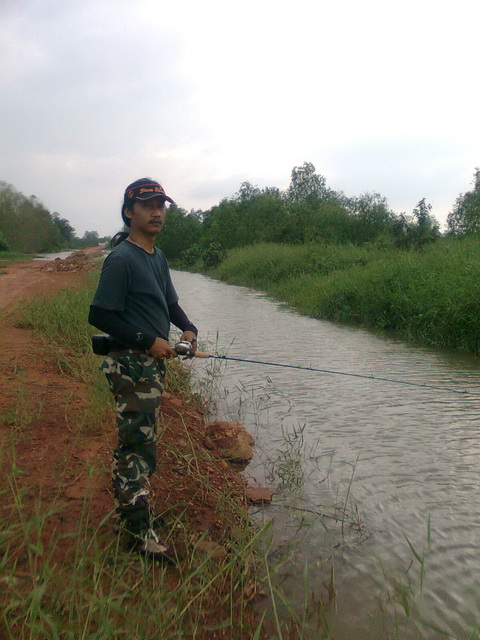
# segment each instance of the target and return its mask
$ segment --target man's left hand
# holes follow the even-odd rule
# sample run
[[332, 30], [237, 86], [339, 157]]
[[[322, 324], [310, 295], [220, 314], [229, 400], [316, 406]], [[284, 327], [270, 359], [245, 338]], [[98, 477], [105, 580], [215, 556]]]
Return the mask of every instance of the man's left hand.
[[186, 357], [193, 357], [193, 355], [197, 350], [197, 338], [195, 334], [191, 331], [185, 331], [182, 335], [180, 339], [182, 341], [186, 341], [190, 342], [192, 346], [190, 352], [192, 355]]

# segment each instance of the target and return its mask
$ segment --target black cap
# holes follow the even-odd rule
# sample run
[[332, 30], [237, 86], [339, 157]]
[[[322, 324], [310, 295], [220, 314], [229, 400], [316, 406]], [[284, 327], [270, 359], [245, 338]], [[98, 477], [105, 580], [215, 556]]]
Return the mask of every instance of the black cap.
[[151, 182], [140, 184], [133, 183], [127, 187], [125, 191], [124, 202], [126, 203], [135, 200], [144, 201], [156, 197], [160, 197], [173, 204], [175, 202], [165, 192], [163, 188], [158, 182], [150, 181]]

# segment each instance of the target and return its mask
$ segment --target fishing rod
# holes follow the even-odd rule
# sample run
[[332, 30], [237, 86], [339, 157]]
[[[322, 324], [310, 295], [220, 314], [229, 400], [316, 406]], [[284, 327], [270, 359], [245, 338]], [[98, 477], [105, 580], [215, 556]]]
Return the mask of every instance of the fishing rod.
[[193, 352], [191, 343], [187, 341], [180, 341], [175, 344], [174, 348], [177, 352], [179, 356], [184, 356], [188, 358], [195, 358], [227, 360], [245, 363], [278, 367], [315, 372], [333, 375], [338, 375], [385, 382], [395, 384], [400, 384], [445, 392], [446, 391], [463, 395], [479, 396], [480, 394], [471, 392], [464, 390], [454, 389], [450, 387], [440, 387], [424, 383], [420, 383], [383, 377], [323, 369], [298, 365], [270, 362], [209, 353], [197, 351]]

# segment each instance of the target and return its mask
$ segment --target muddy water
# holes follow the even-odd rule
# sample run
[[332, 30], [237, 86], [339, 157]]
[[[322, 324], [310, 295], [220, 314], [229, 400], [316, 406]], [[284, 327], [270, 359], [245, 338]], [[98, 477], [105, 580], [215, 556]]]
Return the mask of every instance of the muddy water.
[[[197, 379], [206, 386], [211, 379], [208, 367], [221, 367], [215, 394], [219, 416], [241, 419], [255, 436], [259, 450], [247, 473], [280, 489], [272, 506], [268, 508], [264, 517], [274, 519], [277, 550], [292, 545], [290, 561], [283, 567], [284, 581], [293, 598], [305, 591], [304, 583], [314, 602], [322, 599], [331, 633], [336, 640], [399, 638], [467, 638], [480, 623], [480, 435], [479, 431], [480, 371], [476, 360], [439, 350], [421, 348], [369, 332], [303, 317], [257, 292], [241, 287], [229, 286], [196, 274], [174, 272], [174, 281], [188, 314], [197, 322], [207, 349], [228, 355], [393, 379], [437, 386], [440, 390], [352, 377], [233, 362], [194, 362]], [[322, 633], [313, 629], [308, 637], [321, 639]]]
[[34, 260], [39, 261], [52, 261], [58, 259], [64, 259], [70, 256], [74, 252], [70, 251], [60, 251], [62, 252], [58, 252], [41, 254], [34, 258]]

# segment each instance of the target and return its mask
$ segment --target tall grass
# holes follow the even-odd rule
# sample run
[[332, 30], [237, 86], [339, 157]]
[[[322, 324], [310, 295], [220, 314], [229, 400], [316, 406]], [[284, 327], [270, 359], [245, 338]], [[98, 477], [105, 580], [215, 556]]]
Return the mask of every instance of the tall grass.
[[267, 244], [263, 243], [232, 250], [215, 271], [215, 275], [221, 279], [231, 283], [260, 288], [273, 292], [284, 282], [310, 274], [325, 276], [333, 272], [358, 264], [363, 266], [375, 258], [376, 253], [366, 248], [350, 245], [346, 246], [310, 244], [298, 245], [276, 244]]
[[472, 237], [464, 239], [443, 239], [421, 251], [349, 246], [319, 245], [257, 245], [233, 251], [216, 270], [216, 275], [225, 281], [259, 288], [288, 303], [305, 315], [395, 332], [409, 340], [476, 354], [480, 351], [478, 328], [480, 321], [480, 237]]
[[92, 519], [92, 496], [86, 492], [77, 526], [71, 533], [60, 535], [50, 534], [46, 540], [43, 532], [52, 516], [62, 514], [62, 505], [52, 501], [38, 501], [33, 511], [26, 503], [24, 492], [20, 488], [17, 473], [13, 470], [5, 476], [8, 487], [2, 491], [4, 500], [8, 500], [9, 515], [0, 521], [0, 540], [3, 551], [0, 572], [2, 610], [0, 616], [0, 634], [2, 638], [36, 640], [97, 638], [116, 639], [130, 637], [142, 640], [161, 638], [250, 638], [259, 624], [246, 609], [248, 578], [245, 567], [255, 537], [249, 533], [248, 540], [238, 541], [241, 552], [216, 561], [203, 551], [200, 544], [194, 545], [177, 570], [145, 562], [122, 551], [118, 538], [105, 531], [106, 516], [103, 522], [95, 525]]
[[23, 325], [32, 328], [40, 335], [44, 335], [50, 342], [50, 346], [68, 346], [72, 352], [83, 355], [90, 350], [90, 336], [95, 330], [86, 321], [94, 283], [92, 278], [92, 283], [85, 287], [72, 289], [63, 289], [58, 295], [51, 297], [39, 298], [32, 301], [22, 310]]

